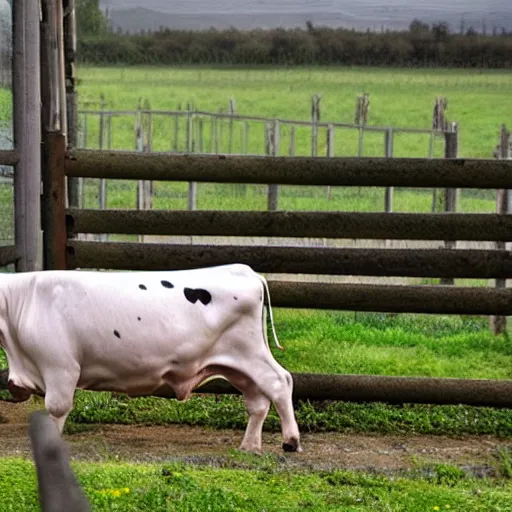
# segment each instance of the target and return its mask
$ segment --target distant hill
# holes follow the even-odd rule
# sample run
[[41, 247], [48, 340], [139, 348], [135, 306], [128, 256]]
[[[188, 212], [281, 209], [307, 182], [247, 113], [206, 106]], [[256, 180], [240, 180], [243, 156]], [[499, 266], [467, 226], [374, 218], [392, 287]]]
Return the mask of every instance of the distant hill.
[[220, 29], [232, 26], [242, 30], [258, 28], [293, 27], [304, 27], [307, 20], [316, 25], [351, 28], [359, 30], [406, 29], [415, 17], [429, 23], [444, 21], [449, 23], [453, 31], [458, 31], [462, 23], [465, 28], [471, 26], [481, 32], [484, 28], [490, 32], [494, 28], [512, 30], [512, 2], [508, 0], [489, 0], [485, 2], [478, 0], [431, 0], [427, 2], [416, 0], [360, 0], [356, 2], [349, 0], [219, 0], [213, 4], [210, 0], [136, 0], [99, 0], [103, 10], [108, 8], [113, 28], [120, 27], [125, 31], [156, 30], [162, 27], [176, 29], [201, 30], [213, 27]]

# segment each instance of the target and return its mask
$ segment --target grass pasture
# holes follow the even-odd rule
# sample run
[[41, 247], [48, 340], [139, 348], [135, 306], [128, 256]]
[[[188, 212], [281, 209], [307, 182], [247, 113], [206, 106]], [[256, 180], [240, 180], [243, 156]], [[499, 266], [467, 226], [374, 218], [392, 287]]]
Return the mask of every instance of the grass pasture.
[[[233, 95], [239, 113], [265, 116], [309, 120], [311, 94], [322, 94], [322, 120], [352, 122], [356, 95], [364, 91], [371, 92], [370, 125], [421, 128], [430, 126], [433, 101], [437, 94], [449, 97], [448, 117], [460, 124], [460, 155], [465, 157], [488, 158], [497, 140], [499, 126], [512, 120], [512, 102], [508, 101], [512, 84], [512, 72], [447, 70], [325, 69], [95, 68], [79, 67], [79, 100], [83, 108], [97, 108], [86, 101], [96, 101], [104, 93], [108, 109], [134, 109], [140, 96], [148, 98], [153, 109], [171, 110], [192, 100], [199, 109], [216, 112]], [[279, 459], [267, 454], [260, 459], [231, 452], [222, 467], [200, 467], [191, 463], [133, 464], [113, 460], [100, 463], [74, 462], [73, 467], [95, 510], [258, 511], [262, 510], [461, 511], [512, 511], [512, 455], [509, 451], [497, 454], [494, 478], [476, 478], [457, 466], [418, 463], [418, 468], [403, 474], [338, 471], [300, 471], [281, 468]], [[493, 336], [489, 331], [487, 318], [381, 314], [275, 309], [276, 328], [285, 352], [270, 346], [276, 358], [291, 372], [304, 372], [488, 379], [512, 379], [512, 345], [509, 335]], [[486, 435], [508, 440], [512, 437], [512, 410], [453, 406], [405, 405], [300, 402], [296, 409], [301, 431], [412, 435], [419, 434], [453, 436]], [[78, 392], [65, 431], [70, 434], [86, 431], [91, 424], [116, 423], [150, 425], [177, 423], [215, 428], [244, 429], [248, 418], [240, 396], [195, 396], [186, 403], [154, 398], [128, 399], [121, 394]], [[281, 187], [280, 209], [294, 210], [383, 211], [384, 189], [335, 188], [328, 202], [325, 188]], [[19, 459], [0, 459], [0, 511], [38, 510], [35, 474], [31, 462]], [[199, 184], [198, 209], [266, 209], [266, 186], [247, 186], [244, 195], [231, 185]], [[187, 183], [155, 183], [154, 209], [184, 209], [187, 204]], [[393, 209], [398, 212], [427, 212], [431, 210], [432, 190], [396, 189]], [[135, 182], [108, 182], [108, 208], [136, 208]], [[462, 191], [460, 210], [464, 212], [494, 212], [495, 191]], [[428, 136], [400, 134], [395, 139], [395, 156], [426, 156], [428, 149]], [[134, 149], [133, 118], [114, 118], [112, 148]], [[154, 150], [171, 150], [174, 143], [174, 123], [154, 116]], [[354, 156], [357, 151], [357, 131], [336, 131], [336, 156]], [[0, 237], [12, 229], [11, 191], [3, 186], [0, 197], [5, 227], [0, 222]], [[249, 123], [249, 153], [263, 153], [263, 125]], [[365, 136], [364, 156], [383, 155], [383, 134]], [[310, 130], [296, 129], [297, 155], [307, 155], [310, 149]], [[86, 182], [85, 207], [98, 207], [98, 181]], [[98, 122], [91, 119], [88, 128], [89, 147], [98, 147]], [[265, 431], [279, 431], [279, 420], [273, 408], [265, 424]], [[0, 93], [0, 118], [8, 116], [8, 95]], [[290, 132], [282, 128], [281, 153], [286, 154]], [[235, 126], [234, 152], [240, 148], [241, 124]], [[319, 154], [325, 154], [325, 132], [319, 134]], [[180, 148], [184, 148], [185, 123], [179, 125]], [[229, 124], [222, 127], [222, 145], [226, 148]], [[442, 154], [442, 142], [436, 141], [435, 155]], [[205, 125], [207, 147], [211, 125]], [[0, 368], [7, 364], [0, 353]]]
[[[139, 98], [147, 98], [153, 110], [175, 110], [179, 104], [184, 110], [188, 101], [198, 109], [217, 113], [221, 107], [226, 113], [230, 96], [236, 100], [236, 110], [240, 114], [310, 121], [312, 94], [321, 94], [321, 121], [353, 123], [356, 96], [364, 92], [370, 92], [369, 125], [409, 128], [430, 128], [434, 98], [439, 94], [448, 98], [448, 118], [460, 123], [460, 156], [488, 159], [497, 141], [500, 125], [512, 120], [512, 103], [508, 101], [512, 83], [512, 72], [477, 70], [354, 68], [261, 68], [157, 67], [99, 68], [82, 66], [78, 68], [79, 86], [79, 104], [97, 110], [100, 94], [104, 94], [107, 108], [112, 110], [135, 109]], [[401, 134], [395, 137], [395, 156], [427, 156], [428, 136]], [[134, 149], [133, 119], [121, 118], [114, 120], [112, 148]], [[154, 116], [154, 149], [159, 151], [172, 149], [173, 125], [170, 120]], [[336, 156], [353, 156], [357, 155], [357, 130], [343, 129], [336, 133]], [[249, 153], [263, 153], [263, 125], [250, 126]], [[364, 149], [364, 156], [383, 155], [383, 134], [369, 134]], [[310, 129], [297, 129], [296, 138], [297, 155], [307, 155], [310, 149]], [[89, 132], [91, 146], [98, 140], [92, 120]], [[319, 135], [319, 154], [325, 154], [325, 133]], [[286, 130], [281, 139], [282, 154], [286, 154], [288, 136]], [[180, 128], [181, 146], [184, 151], [185, 123]], [[223, 134], [227, 138], [227, 122]], [[90, 105], [84, 102], [97, 102]]]
[[[197, 68], [175, 67], [95, 68], [81, 66], [79, 70], [79, 103], [82, 109], [98, 110], [100, 95], [104, 95], [107, 110], [134, 110], [140, 97], [147, 98], [153, 110], [185, 109], [188, 101], [198, 109], [212, 112], [227, 111], [229, 97], [235, 97], [237, 112], [241, 114], [286, 119], [310, 120], [312, 94], [321, 94], [321, 121], [353, 123], [356, 96], [364, 91], [370, 93], [369, 125], [427, 129], [430, 125], [434, 99], [438, 95], [449, 97], [448, 119], [458, 121], [460, 133], [459, 154], [464, 157], [489, 158], [497, 142], [500, 126], [512, 119], [512, 105], [508, 98], [512, 85], [512, 72], [506, 71], [433, 70], [424, 69], [320, 68]], [[384, 208], [384, 189], [334, 189], [331, 201], [327, 201], [325, 188], [280, 187], [280, 209], [378, 211]], [[238, 198], [229, 185], [199, 184], [198, 209], [266, 209], [265, 187], [248, 186], [246, 195]], [[174, 119], [153, 114], [152, 148], [156, 151], [186, 151], [186, 119], [182, 117], [177, 126]], [[429, 153], [430, 135], [397, 132], [394, 137], [394, 155], [398, 157], [425, 157]], [[410, 211], [429, 212], [432, 206], [432, 190], [395, 189], [394, 212]], [[112, 118], [112, 140], [103, 144], [114, 149], [135, 149], [134, 116], [121, 116]], [[187, 203], [187, 184], [157, 184], [154, 208], [185, 208]], [[493, 191], [461, 191], [460, 210], [464, 212], [491, 212], [495, 210], [495, 195]], [[211, 120], [205, 117], [203, 152], [215, 151], [211, 135], [214, 128], [220, 137], [219, 152], [228, 152], [230, 123], [227, 119], [213, 127]], [[358, 130], [339, 127], [335, 134], [335, 156], [356, 156], [358, 151]], [[264, 123], [250, 121], [247, 126], [248, 154], [264, 154]], [[365, 132], [363, 147], [363, 156], [384, 156], [384, 133]], [[296, 155], [309, 155], [311, 151], [311, 130], [307, 127], [296, 127]], [[90, 115], [87, 122], [87, 147], [99, 148], [99, 117]], [[234, 121], [232, 152], [242, 152], [242, 123]], [[290, 141], [290, 128], [281, 123], [280, 154], [287, 155]], [[107, 205], [117, 207], [123, 203], [122, 194], [112, 186]], [[326, 129], [319, 129], [318, 155], [326, 155]], [[442, 157], [444, 142], [437, 136], [434, 140], [434, 156]], [[91, 189], [89, 205], [97, 205], [96, 192]], [[129, 200], [134, 206], [136, 196], [134, 188]], [[196, 139], [198, 127], [194, 126]]]
[[[233, 454], [222, 468], [200, 467], [178, 463], [160, 464], [95, 463], [74, 463], [73, 468], [94, 510], [101, 511], [121, 510], [126, 511], [205, 511], [246, 512], [288, 510], [333, 511], [338, 510], [384, 512], [392, 510], [405, 512], [450, 511], [496, 512], [509, 510], [512, 496], [512, 482], [503, 477], [490, 480], [471, 477], [460, 469], [449, 465], [434, 465], [421, 467], [405, 475], [370, 474], [345, 471], [299, 471], [281, 470], [273, 457], [261, 459]], [[24, 512], [38, 511], [35, 471], [30, 462], [18, 459], [0, 459], [0, 490], [2, 497], [2, 512], [17, 512], [21, 507]]]

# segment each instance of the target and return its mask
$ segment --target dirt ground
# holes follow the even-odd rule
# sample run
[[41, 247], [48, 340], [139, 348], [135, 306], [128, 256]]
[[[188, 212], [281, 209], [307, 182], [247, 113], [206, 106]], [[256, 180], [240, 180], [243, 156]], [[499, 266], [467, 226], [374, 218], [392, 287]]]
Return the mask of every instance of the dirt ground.
[[[499, 439], [488, 436], [467, 436], [454, 438], [442, 436], [404, 436], [364, 435], [333, 433], [303, 433], [303, 453], [297, 454], [284, 453], [281, 449], [280, 434], [263, 432], [264, 453], [277, 455], [279, 465], [290, 468], [317, 469], [360, 469], [396, 472], [413, 468], [415, 464], [438, 463], [442, 462], [458, 466], [481, 476], [492, 475], [496, 466], [496, 454], [500, 447], [512, 447], [512, 439]], [[92, 461], [119, 460], [149, 462], [177, 460], [206, 465], [223, 466], [242, 439], [243, 431], [217, 430], [177, 425], [159, 426], [92, 425], [82, 432], [64, 435], [73, 460], [88, 460]], [[28, 434], [28, 415], [39, 407], [30, 402], [21, 404], [0, 402], [0, 456], [32, 457]]]

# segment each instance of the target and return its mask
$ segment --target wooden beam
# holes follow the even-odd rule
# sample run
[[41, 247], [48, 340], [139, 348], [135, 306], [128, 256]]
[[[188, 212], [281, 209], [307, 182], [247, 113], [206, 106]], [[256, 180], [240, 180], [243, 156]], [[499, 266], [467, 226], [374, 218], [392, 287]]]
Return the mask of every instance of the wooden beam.
[[512, 241], [512, 217], [495, 214], [437, 214], [325, 212], [283, 211], [241, 211], [127, 210], [67, 209], [66, 220], [69, 237], [81, 233], [107, 233], [161, 235], [295, 237], [322, 238], [418, 240], [442, 240], [446, 238], [457, 240], [496, 241]]
[[512, 254], [508, 251], [482, 250], [396, 249], [306, 248], [268, 246], [198, 245], [187, 245], [119, 242], [87, 242], [70, 240], [67, 249], [67, 268], [83, 268], [145, 270], [189, 269], [237, 262], [249, 265], [260, 272], [303, 274], [356, 275], [379, 276], [422, 277], [489, 278], [512, 276]]
[[83, 177], [113, 179], [216, 182], [333, 186], [387, 186], [426, 188], [442, 187], [449, 188], [481, 188], [485, 189], [512, 188], [512, 161], [500, 160], [440, 159], [337, 158], [283, 157], [216, 155], [141, 154], [136, 152], [77, 150], [69, 153], [66, 160], [66, 174], [71, 177]]

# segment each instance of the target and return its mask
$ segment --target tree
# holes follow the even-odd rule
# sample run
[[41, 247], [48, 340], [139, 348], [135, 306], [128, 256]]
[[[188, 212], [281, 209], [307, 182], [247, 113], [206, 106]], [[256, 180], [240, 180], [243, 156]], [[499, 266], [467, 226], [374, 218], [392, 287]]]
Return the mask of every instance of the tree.
[[94, 36], [99, 37], [105, 35], [109, 32], [108, 27], [108, 21], [104, 14], [101, 10], [99, 4], [99, 0], [76, 0], [77, 35], [78, 39], [88, 36]]

